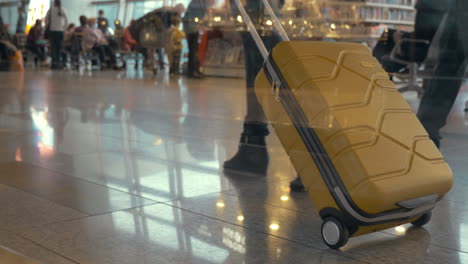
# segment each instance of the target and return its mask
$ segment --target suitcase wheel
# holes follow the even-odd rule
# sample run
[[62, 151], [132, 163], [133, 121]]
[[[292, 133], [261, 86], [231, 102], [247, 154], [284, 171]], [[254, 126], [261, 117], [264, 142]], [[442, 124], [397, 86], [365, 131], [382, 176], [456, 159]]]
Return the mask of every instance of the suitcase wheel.
[[333, 249], [338, 249], [344, 246], [348, 242], [349, 236], [349, 231], [345, 224], [341, 221], [333, 217], [327, 217], [322, 224], [321, 232], [323, 240], [327, 246]]
[[430, 221], [432, 217], [432, 212], [429, 212], [423, 215], [419, 218], [413, 222], [411, 224], [417, 227], [421, 227], [425, 225], [430, 222]]

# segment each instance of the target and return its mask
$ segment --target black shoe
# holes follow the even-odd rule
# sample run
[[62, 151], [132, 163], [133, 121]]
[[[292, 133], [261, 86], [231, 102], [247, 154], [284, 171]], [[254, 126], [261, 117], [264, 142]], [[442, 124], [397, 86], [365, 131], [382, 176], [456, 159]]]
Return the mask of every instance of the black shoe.
[[301, 178], [298, 176], [296, 179], [290, 182], [290, 186], [291, 192], [306, 192], [305, 187], [302, 182]]
[[246, 124], [244, 127], [244, 131], [242, 135], [238, 151], [234, 156], [234, 157], [224, 163], [223, 168], [229, 172], [238, 172], [258, 176], [265, 176], [267, 172], [269, 160], [268, 153], [266, 147], [265, 137], [269, 134], [265, 124]]

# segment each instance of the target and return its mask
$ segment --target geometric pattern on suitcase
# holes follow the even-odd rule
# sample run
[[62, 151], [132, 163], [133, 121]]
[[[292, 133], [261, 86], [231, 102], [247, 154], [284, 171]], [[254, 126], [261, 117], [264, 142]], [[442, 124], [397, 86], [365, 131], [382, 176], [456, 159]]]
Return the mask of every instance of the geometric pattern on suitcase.
[[[397, 208], [396, 203], [401, 201], [436, 193], [442, 197], [450, 189], [452, 182], [451, 171], [404, 99], [379, 64], [365, 47], [335, 52], [283, 57], [274, 55], [282, 53], [280, 44], [273, 52], [275, 60], [309, 121], [307, 125], [315, 130], [347, 189], [353, 199], [360, 208], [369, 213], [378, 213]], [[284, 138], [278, 135], [290, 157], [298, 156], [295, 151], [304, 149], [301, 137]], [[292, 121], [281, 111], [274, 111], [279, 107], [275, 105], [266, 110], [268, 117], [273, 123], [284, 124]], [[303, 162], [295, 163], [300, 166], [295, 169], [300, 173], [308, 164]], [[288, 54], [297, 50], [303, 52], [304, 48], [291, 46]], [[267, 101], [272, 102], [270, 93]], [[261, 99], [265, 105], [266, 98]]]

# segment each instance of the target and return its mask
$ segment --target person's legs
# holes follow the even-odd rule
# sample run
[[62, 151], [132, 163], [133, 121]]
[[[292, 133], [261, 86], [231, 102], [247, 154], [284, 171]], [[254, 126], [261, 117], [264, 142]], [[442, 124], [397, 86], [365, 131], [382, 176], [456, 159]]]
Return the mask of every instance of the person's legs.
[[[266, 118], [262, 108], [256, 96], [254, 88], [256, 76], [261, 69], [263, 64], [263, 59], [251, 35], [247, 32], [243, 32], [242, 37], [245, 55], [246, 77], [247, 115], [246, 115], [238, 152], [233, 158], [224, 163], [224, 169], [229, 170], [251, 173], [262, 175], [266, 175], [269, 160], [267, 152], [265, 139], [269, 132], [267, 127]], [[268, 49], [273, 48], [280, 40], [275, 36], [263, 38], [263, 40]]]
[[457, 24], [457, 15], [462, 15], [454, 10], [449, 13], [449, 17], [441, 35], [441, 40], [440, 48], [433, 73], [432, 79], [425, 82], [425, 92], [422, 98], [418, 112], [418, 117], [437, 147], [440, 147], [440, 139], [439, 130], [445, 126], [448, 116], [454, 104], [462, 83], [466, 65], [465, 64], [466, 55], [465, 50], [467, 44], [462, 32], [464, 27]]
[[110, 64], [109, 66], [116, 67], [117, 61], [114, 49], [109, 45], [104, 45], [103, 47], [104, 51], [108, 58], [109, 58]]
[[39, 57], [41, 61], [41, 62], [45, 62], [47, 58], [46, 49], [44, 46], [40, 46], [42, 47], [39, 47], [40, 54]]
[[198, 43], [199, 33], [197, 32], [192, 32], [187, 34], [187, 40], [189, 52], [188, 59], [188, 76], [190, 77], [194, 77], [196, 73], [198, 73], [199, 69], [198, 68], [198, 60], [197, 56], [198, 48]]
[[102, 65], [103, 64], [106, 62], [106, 58], [105, 53], [103, 46], [96, 46], [92, 48], [94, 49], [93, 50], [98, 54], [99, 59]]
[[64, 32], [59, 32], [55, 33], [57, 34], [56, 52], [57, 62], [59, 67], [62, 68], [64, 67], [64, 62], [62, 59], [62, 50], [64, 39]]
[[29, 50], [35, 55], [35, 60], [34, 62], [36, 67], [37, 65], [37, 59], [41, 60], [42, 62], [40, 48], [38, 46], [32, 45], [30, 45], [26, 48]]
[[175, 50], [171, 55], [171, 73], [179, 73], [180, 63], [181, 56], [182, 50]]
[[156, 52], [158, 56], [158, 60], [160, 67], [161, 70], [163, 70], [165, 65], [164, 62], [164, 53], [165, 53], [163, 48], [158, 48], [156, 51]]
[[155, 48], [147, 48], [147, 54], [149, 61], [149, 66], [148, 66], [151, 70], [155, 70], [156, 69], [155, 54]]
[[63, 39], [63, 32], [53, 31], [51, 33], [50, 31], [51, 41], [51, 48], [52, 64], [52, 68], [55, 69], [60, 69], [61, 67], [61, 63], [60, 52]]

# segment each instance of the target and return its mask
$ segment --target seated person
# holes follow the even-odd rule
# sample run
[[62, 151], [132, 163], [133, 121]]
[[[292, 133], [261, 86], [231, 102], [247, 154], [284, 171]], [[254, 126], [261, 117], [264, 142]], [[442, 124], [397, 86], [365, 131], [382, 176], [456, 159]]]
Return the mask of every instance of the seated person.
[[84, 31], [88, 26], [88, 20], [86, 16], [83, 15], [79, 17], [80, 25], [79, 27], [75, 28], [74, 32], [77, 33], [83, 33]]
[[[145, 48], [138, 45], [138, 42], [135, 40], [130, 32], [130, 28], [136, 20], [131, 20], [130, 24], [129, 26], [125, 28], [122, 38], [121, 43], [121, 49], [124, 51], [134, 51], [143, 54], [144, 58], [144, 63], [148, 62], [147, 61], [147, 52]], [[138, 65], [134, 66], [137, 67], [137, 66]]]
[[138, 43], [137, 42], [133, 37], [130, 32], [129, 28], [132, 26], [135, 21], [136, 20], [131, 20], [129, 27], [126, 27], [123, 34], [122, 39], [122, 50], [127, 51], [129, 51], [136, 47]]
[[64, 41], [66, 47], [68, 43], [69, 44], [75, 32], [76, 28], [75, 29], [75, 24], [72, 23], [68, 25], [67, 29], [64, 34]]
[[[106, 62], [108, 66], [116, 70], [120, 69], [116, 63], [116, 56], [114, 50], [110, 46], [107, 40], [101, 30], [97, 26], [97, 19], [91, 17], [88, 21], [88, 27], [84, 28], [82, 42], [83, 50], [88, 50], [92, 49], [92, 50], [96, 51], [102, 63]], [[106, 57], [110, 58], [107, 61]]]
[[14, 46], [12, 42], [12, 38], [9, 32], [7, 25], [4, 24], [3, 21], [2, 17], [0, 15], [0, 71], [6, 71], [10, 70], [10, 64], [9, 59], [17, 50], [15, 46]]
[[67, 61], [68, 55], [68, 54], [72, 54], [72, 62], [73, 60], [73, 55], [74, 55], [73, 45], [75, 30], [75, 24], [72, 23], [68, 25], [66, 30], [64, 33], [64, 42], [63, 46], [64, 48], [64, 52], [62, 53], [63, 57], [63, 61]]
[[27, 39], [27, 49], [28, 49], [35, 54], [40, 61], [42, 65], [47, 65], [46, 58], [46, 52], [45, 45], [46, 47], [46, 42], [44, 38], [44, 30], [42, 26], [42, 21], [38, 19], [35, 24], [30, 30]]
[[114, 33], [115, 36], [119, 37], [123, 36], [124, 32], [124, 28], [121, 23], [121, 21], [117, 19], [117, 20], [114, 21], [115, 30]]

